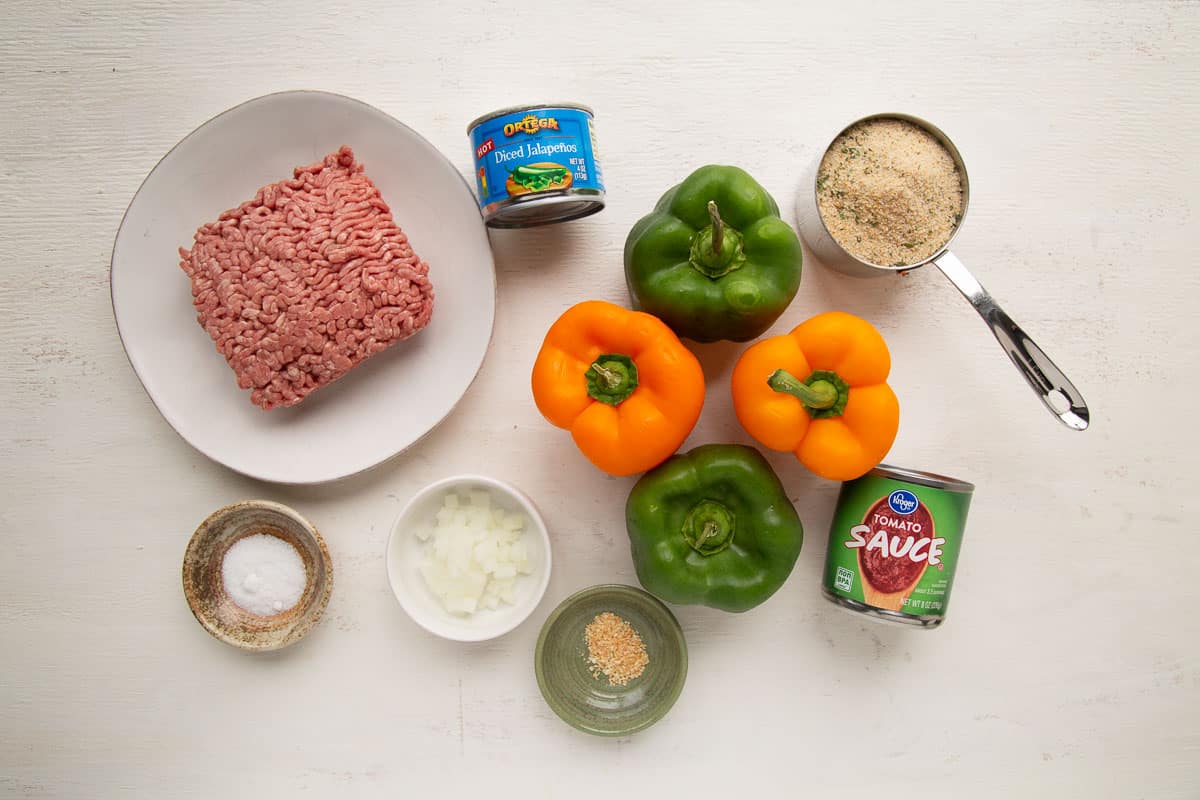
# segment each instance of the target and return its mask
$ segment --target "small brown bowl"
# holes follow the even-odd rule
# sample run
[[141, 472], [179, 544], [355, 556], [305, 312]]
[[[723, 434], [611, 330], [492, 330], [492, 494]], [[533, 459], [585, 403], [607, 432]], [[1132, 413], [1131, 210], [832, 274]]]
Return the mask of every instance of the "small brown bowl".
[[[332, 562], [324, 541], [318, 531], [296, 511], [278, 503], [255, 500], [229, 505], [213, 513], [197, 528], [186, 549], [182, 569], [184, 594], [195, 618], [211, 635], [221, 641], [244, 650], [262, 652], [283, 648], [303, 638], [319, 621], [328, 603], [333, 584]], [[222, 562], [230, 546], [241, 538], [260, 533], [278, 537], [296, 548], [305, 564], [306, 585], [299, 601], [291, 608], [271, 616], [255, 615], [237, 606], [225, 591], [222, 575]]]

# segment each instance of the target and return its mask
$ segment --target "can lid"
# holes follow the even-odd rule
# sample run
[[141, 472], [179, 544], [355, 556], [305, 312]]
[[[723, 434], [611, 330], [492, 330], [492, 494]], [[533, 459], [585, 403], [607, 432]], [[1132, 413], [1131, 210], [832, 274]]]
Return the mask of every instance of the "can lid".
[[866, 474], [885, 478], [898, 479], [920, 485], [957, 493], [972, 494], [975, 488], [973, 484], [962, 480], [934, 473], [893, 466], [885, 464], [881, 464]]
[[505, 205], [485, 216], [485, 221], [488, 226], [496, 228], [525, 228], [578, 219], [598, 212], [604, 208], [605, 202], [602, 195], [589, 197], [556, 195], [548, 197], [540, 197], [531, 196], [531, 201]]
[[855, 614], [860, 620], [864, 617], [878, 623], [896, 623], [928, 630], [935, 629], [941, 625], [945, 618], [943, 614], [919, 615], [879, 608], [866, 603], [832, 593], [827, 588], [823, 587], [822, 592], [825, 598], [831, 602], [840, 610]]
[[471, 121], [467, 126], [468, 136], [480, 124], [490, 119], [514, 113], [546, 109], [573, 109], [582, 111], [594, 117], [594, 112], [592, 108], [582, 104], [570, 102], [563, 102], [559, 103], [547, 103], [527, 105], [516, 105], [500, 109], [483, 115]]

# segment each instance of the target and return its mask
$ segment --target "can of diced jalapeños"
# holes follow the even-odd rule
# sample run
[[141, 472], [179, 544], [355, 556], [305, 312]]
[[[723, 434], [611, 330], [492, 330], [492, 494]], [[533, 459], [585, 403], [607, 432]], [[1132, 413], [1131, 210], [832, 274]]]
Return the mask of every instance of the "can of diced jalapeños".
[[974, 487], [971, 483], [931, 473], [881, 465], [859, 478], [843, 484], [832, 523], [823, 578], [824, 596], [841, 607], [883, 621], [928, 628], [938, 627], [944, 620], [961, 548], [967, 513]]
[[596, 147], [592, 109], [575, 104], [548, 104], [506, 108], [478, 118], [467, 126], [474, 154], [474, 173], [481, 211], [487, 225], [500, 228], [521, 228], [576, 219], [598, 212], [605, 206], [605, 190]]

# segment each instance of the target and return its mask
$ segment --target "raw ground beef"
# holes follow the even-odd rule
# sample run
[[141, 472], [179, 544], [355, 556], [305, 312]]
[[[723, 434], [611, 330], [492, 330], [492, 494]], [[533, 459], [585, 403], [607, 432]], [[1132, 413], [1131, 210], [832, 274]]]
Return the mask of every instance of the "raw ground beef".
[[262, 187], [253, 198], [198, 229], [191, 250], [180, 249], [181, 267], [191, 279], [193, 299], [199, 321], [233, 369], [240, 387], [251, 390], [251, 401], [265, 409], [297, 404], [313, 391], [341, 377], [358, 363], [422, 329], [430, 320], [434, 301], [427, 266], [417, 257], [373, 182], [365, 175], [349, 147], [344, 146], [314, 165], [294, 169], [294, 178]]

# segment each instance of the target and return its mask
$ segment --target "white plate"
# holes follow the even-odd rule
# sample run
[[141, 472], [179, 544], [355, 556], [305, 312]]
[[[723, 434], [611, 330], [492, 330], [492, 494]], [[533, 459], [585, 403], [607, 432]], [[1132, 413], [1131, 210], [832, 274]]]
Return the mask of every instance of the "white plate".
[[[111, 273], [112, 301], [118, 329], [132, 366], [163, 417], [187, 441], [210, 458], [248, 476], [281, 483], [314, 483], [337, 479], [364, 470], [407, 448], [438, 424], [455, 406], [477, 373], [489, 345], [495, 312], [495, 271], [486, 231], [472, 192], [453, 165], [416, 132], [369, 105], [334, 94], [296, 90], [244, 102], [207, 122], [176, 145], [149, 174], [128, 208], [114, 244]], [[197, 324], [188, 278], [179, 266], [178, 247], [190, 247], [197, 227], [253, 196], [259, 186], [291, 177], [294, 166], [314, 163], [343, 144], [351, 146], [421, 258], [428, 263], [436, 300], [431, 323], [416, 335], [371, 358], [294, 407], [263, 411], [252, 403], [206, 332]]]

